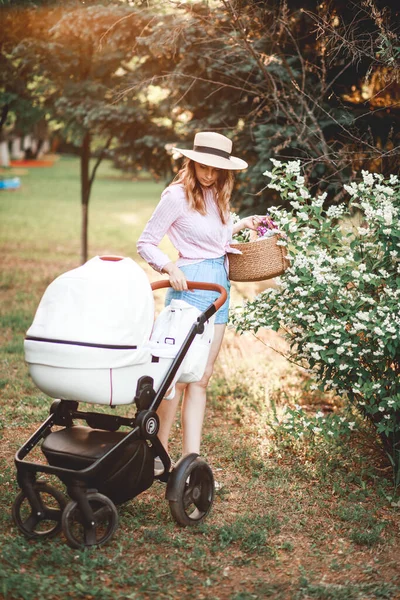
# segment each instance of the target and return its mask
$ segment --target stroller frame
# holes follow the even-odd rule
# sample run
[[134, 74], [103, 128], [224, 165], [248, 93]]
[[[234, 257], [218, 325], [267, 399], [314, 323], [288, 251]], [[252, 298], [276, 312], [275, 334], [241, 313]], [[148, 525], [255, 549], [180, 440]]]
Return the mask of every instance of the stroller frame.
[[[190, 454], [181, 458], [172, 470], [170, 457], [157, 436], [159, 429], [159, 418], [156, 411], [171, 385], [196, 335], [203, 333], [206, 321], [221, 307], [227, 298], [226, 290], [218, 284], [188, 282], [188, 289], [205, 289], [219, 292], [220, 297], [198, 316], [172, 362], [157, 392], [153, 389], [153, 379], [145, 375], [139, 378], [134, 401], [137, 411], [133, 418], [78, 410], [79, 402], [65, 399], [54, 400], [50, 408], [50, 415], [16, 453], [15, 458], [18, 484], [21, 490], [13, 505], [13, 520], [27, 538], [51, 537], [62, 529], [69, 545], [76, 548], [103, 544], [111, 538], [118, 526], [118, 513], [112, 500], [87, 484], [107, 470], [107, 466], [135, 440], [144, 440], [151, 451], [151, 473], [143, 485], [139, 479], [137, 489], [117, 503], [131, 499], [152, 485], [154, 479], [167, 483], [166, 497], [169, 502], [172, 515], [179, 524], [185, 526], [200, 523], [209, 512], [214, 498], [214, 481], [211, 469], [197, 454]], [[24, 460], [31, 451], [52, 432], [52, 426], [61, 426], [67, 429], [73, 426], [74, 419], [84, 420], [89, 428], [106, 432], [115, 432], [123, 425], [132, 429], [86, 468], [76, 469]], [[38, 472], [56, 476], [66, 484], [71, 501], [67, 504], [64, 496], [56, 488], [36, 479]], [[159, 475], [153, 474], [153, 460], [158, 455], [165, 470]], [[170, 286], [169, 281], [162, 280], [151, 284], [153, 291]], [[27, 499], [31, 512], [25, 520], [21, 515], [21, 507]], [[45, 496], [52, 496], [52, 507], [46, 507]], [[187, 509], [189, 504], [194, 509], [190, 514]], [[42, 525], [49, 522], [50, 526], [43, 530]], [[80, 529], [78, 534], [74, 531], [75, 525]], [[58, 507], [54, 509], [54, 500]]]

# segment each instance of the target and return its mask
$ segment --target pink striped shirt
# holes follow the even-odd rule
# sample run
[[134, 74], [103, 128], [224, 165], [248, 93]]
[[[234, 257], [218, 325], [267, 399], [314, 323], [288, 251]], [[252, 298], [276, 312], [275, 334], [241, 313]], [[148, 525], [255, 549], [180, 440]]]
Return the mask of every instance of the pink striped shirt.
[[156, 270], [162, 272], [163, 267], [172, 260], [157, 247], [166, 234], [180, 255], [176, 263], [178, 267], [187, 264], [192, 264], [205, 259], [217, 258], [223, 256], [228, 252], [236, 252], [229, 246], [232, 236], [232, 216], [226, 224], [222, 223], [212, 189], [203, 188], [206, 208], [206, 215], [202, 215], [189, 207], [183, 186], [179, 184], [172, 184], [161, 194], [161, 199], [138, 241], [137, 248], [139, 255]]

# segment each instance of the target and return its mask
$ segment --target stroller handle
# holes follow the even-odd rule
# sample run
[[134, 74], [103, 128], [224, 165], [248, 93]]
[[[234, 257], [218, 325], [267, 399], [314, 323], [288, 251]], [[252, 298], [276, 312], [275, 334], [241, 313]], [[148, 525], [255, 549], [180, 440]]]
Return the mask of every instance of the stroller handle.
[[[219, 293], [220, 295], [213, 304], [214, 304], [216, 311], [224, 304], [227, 298], [227, 294], [226, 289], [222, 286], [218, 284], [202, 282], [187, 281], [188, 289], [195, 289], [215, 291]], [[151, 287], [153, 291], [163, 288], [172, 287], [169, 281], [165, 280], [161, 280], [156, 282], [151, 283]]]

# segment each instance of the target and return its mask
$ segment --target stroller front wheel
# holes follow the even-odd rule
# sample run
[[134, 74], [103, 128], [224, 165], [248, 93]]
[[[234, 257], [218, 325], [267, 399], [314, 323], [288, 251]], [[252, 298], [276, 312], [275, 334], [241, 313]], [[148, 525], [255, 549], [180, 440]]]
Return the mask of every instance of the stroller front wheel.
[[52, 486], [43, 481], [37, 481], [34, 485], [34, 491], [37, 495], [41, 508], [40, 513], [35, 513], [32, 508], [24, 491], [21, 491], [17, 496], [12, 507], [12, 515], [14, 522], [21, 532], [29, 539], [36, 538], [43, 538], [55, 536], [61, 531], [61, 521], [63, 511], [67, 503], [65, 497], [62, 493]]
[[214, 479], [212, 471], [208, 464], [200, 458], [197, 458], [187, 465], [185, 470], [179, 473], [179, 480], [175, 482], [176, 488], [175, 498], [169, 500], [169, 504], [171, 513], [176, 522], [183, 526], [190, 526], [198, 524], [204, 520], [211, 508], [214, 497]]
[[78, 503], [74, 500], [70, 501], [64, 510], [62, 517], [62, 529], [69, 546], [77, 549], [95, 545], [99, 546], [107, 542], [114, 534], [118, 526], [118, 513], [114, 504], [107, 496], [97, 493], [90, 492], [85, 496], [93, 513], [93, 524], [89, 525], [86, 523]]

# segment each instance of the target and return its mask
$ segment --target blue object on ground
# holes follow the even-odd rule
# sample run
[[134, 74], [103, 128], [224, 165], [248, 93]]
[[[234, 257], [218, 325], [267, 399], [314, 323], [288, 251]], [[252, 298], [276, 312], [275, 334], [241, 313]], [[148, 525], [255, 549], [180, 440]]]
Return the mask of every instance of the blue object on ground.
[[9, 179], [0, 179], [0, 190], [10, 190], [17, 189], [20, 187], [21, 183], [20, 178], [16, 177]]

